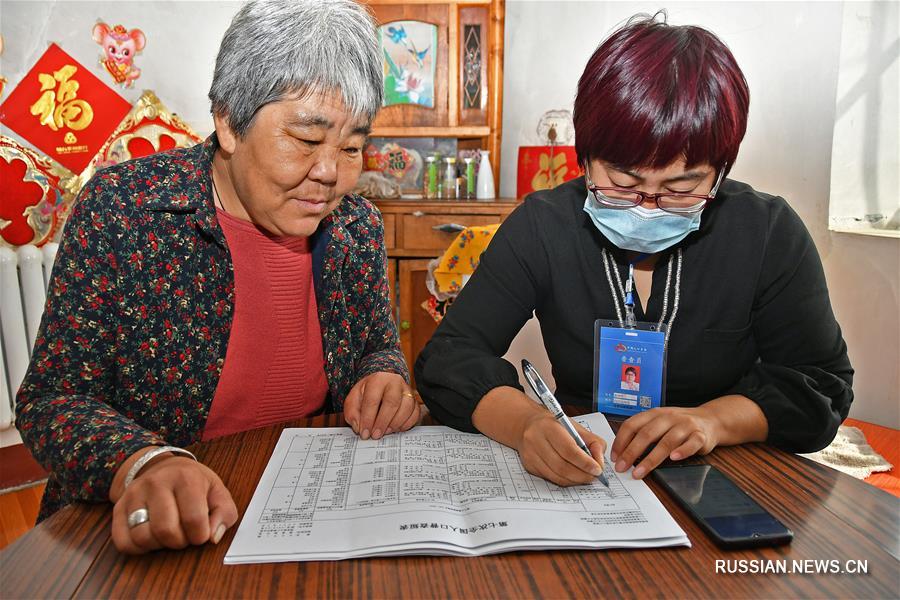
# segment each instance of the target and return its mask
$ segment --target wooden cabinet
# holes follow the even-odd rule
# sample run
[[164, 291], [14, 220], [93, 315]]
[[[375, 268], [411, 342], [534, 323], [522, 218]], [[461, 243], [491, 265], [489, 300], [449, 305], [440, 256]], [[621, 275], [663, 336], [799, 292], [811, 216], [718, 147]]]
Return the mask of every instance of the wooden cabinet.
[[374, 200], [384, 217], [388, 266], [396, 317], [400, 333], [401, 347], [411, 369], [417, 356], [438, 325], [421, 306], [430, 296], [425, 284], [429, 262], [443, 254], [463, 227], [501, 223], [519, 203], [515, 200], [500, 200], [489, 202], [455, 201], [426, 202], [395, 200]]
[[[458, 150], [489, 149], [496, 189], [499, 189], [502, 107], [503, 48], [505, 0], [361, 0], [370, 6], [379, 27], [385, 59], [385, 80], [386, 102], [374, 122], [371, 134], [373, 138], [455, 138]], [[463, 227], [500, 223], [518, 204], [514, 200], [483, 202], [467, 201], [373, 200], [383, 214], [392, 296], [403, 352], [410, 367], [438, 325], [421, 306], [430, 296], [425, 284], [429, 261], [441, 256]], [[390, 100], [388, 92], [399, 91], [397, 75], [406, 76], [407, 84], [416, 78], [411, 76], [420, 70], [419, 83], [430, 79], [430, 61], [434, 61], [433, 88], [424, 87], [428, 102], [421, 102], [421, 96]], [[423, 43], [414, 41], [413, 29], [434, 31], [434, 37]], [[394, 60], [396, 50], [402, 58]]]
[[388, 105], [381, 109], [373, 125], [372, 136], [377, 138], [412, 137], [457, 138], [460, 149], [485, 149], [489, 151], [495, 180], [495, 190], [499, 188], [502, 111], [504, 22], [506, 0], [363, 0], [371, 9], [379, 25], [386, 27], [408, 21], [419, 21], [436, 26], [436, 47], [414, 48], [430, 54], [435, 61], [433, 88], [433, 106], [423, 106], [413, 103]]
[[412, 376], [414, 361], [431, 337], [438, 325], [431, 316], [422, 307], [422, 303], [426, 301], [430, 295], [425, 283], [429, 264], [432, 259], [405, 259], [397, 261], [398, 265], [397, 285], [395, 289], [398, 295], [397, 321], [400, 333], [401, 346]]

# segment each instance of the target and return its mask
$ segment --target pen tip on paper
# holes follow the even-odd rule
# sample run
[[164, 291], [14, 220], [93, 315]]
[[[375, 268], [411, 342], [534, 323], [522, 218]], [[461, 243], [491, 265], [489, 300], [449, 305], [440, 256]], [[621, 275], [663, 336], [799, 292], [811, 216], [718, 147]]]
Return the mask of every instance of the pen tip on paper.
[[607, 478], [601, 473], [598, 477], [599, 480], [602, 484], [608, 488], [610, 487]]

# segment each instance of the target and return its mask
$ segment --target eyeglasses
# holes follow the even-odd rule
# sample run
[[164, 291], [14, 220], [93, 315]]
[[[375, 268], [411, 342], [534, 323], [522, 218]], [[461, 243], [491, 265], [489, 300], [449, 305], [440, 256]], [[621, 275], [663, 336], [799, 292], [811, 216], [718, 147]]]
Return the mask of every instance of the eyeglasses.
[[723, 179], [727, 164], [720, 169], [714, 185], [709, 193], [705, 195], [682, 193], [663, 193], [651, 194], [635, 190], [612, 187], [602, 187], [594, 185], [590, 178], [587, 168], [584, 169], [588, 188], [597, 203], [606, 208], [621, 209], [628, 209], [639, 205], [647, 201], [654, 201], [658, 208], [667, 212], [683, 215], [692, 215], [703, 210], [708, 203], [713, 200]]

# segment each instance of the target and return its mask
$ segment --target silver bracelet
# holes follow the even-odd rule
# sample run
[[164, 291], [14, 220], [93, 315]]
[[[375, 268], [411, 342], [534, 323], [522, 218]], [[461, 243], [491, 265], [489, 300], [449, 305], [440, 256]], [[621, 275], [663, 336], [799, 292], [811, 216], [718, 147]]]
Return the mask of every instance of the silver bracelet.
[[130, 468], [125, 477], [124, 484], [124, 488], [128, 487], [143, 467], [156, 457], [160, 455], [168, 452], [185, 455], [197, 461], [196, 456], [190, 452], [184, 449], [172, 446], [161, 446], [147, 452], [138, 459]]

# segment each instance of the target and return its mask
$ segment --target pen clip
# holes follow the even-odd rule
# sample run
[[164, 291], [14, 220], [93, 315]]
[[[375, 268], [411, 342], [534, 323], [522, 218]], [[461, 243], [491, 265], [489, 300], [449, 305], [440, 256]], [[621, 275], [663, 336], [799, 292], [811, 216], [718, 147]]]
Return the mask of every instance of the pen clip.
[[531, 363], [526, 359], [522, 359], [521, 364], [523, 373], [526, 379], [543, 404], [543, 398], [544, 394], [549, 393], [549, 389]]
[[537, 396], [540, 402], [557, 420], [562, 413], [552, 393], [540, 375], [530, 362], [526, 359], [522, 359], [522, 372]]

